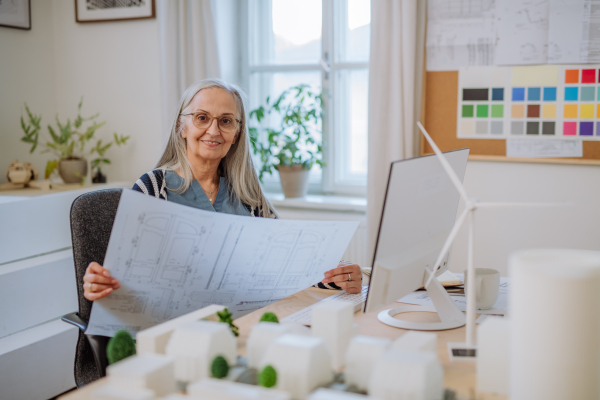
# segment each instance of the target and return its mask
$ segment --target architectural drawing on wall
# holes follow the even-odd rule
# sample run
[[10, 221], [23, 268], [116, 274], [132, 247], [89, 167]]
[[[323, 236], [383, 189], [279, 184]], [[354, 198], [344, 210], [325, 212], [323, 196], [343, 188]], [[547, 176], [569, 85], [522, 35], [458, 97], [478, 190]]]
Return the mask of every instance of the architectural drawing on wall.
[[211, 304], [226, 305], [236, 317], [257, 309], [304, 289], [321, 280], [324, 272], [336, 266], [352, 237], [358, 222], [272, 220], [209, 212], [162, 201], [130, 191], [123, 191], [104, 264], [121, 283], [121, 288], [100, 301], [95, 302], [88, 331], [110, 336], [119, 329], [127, 329], [134, 332]]
[[459, 73], [458, 116], [457, 134], [459, 138], [501, 139], [518, 138], [531, 138], [555, 140], [560, 139], [600, 140], [600, 65], [591, 65], [583, 67], [546, 65], [538, 66], [460, 68]]

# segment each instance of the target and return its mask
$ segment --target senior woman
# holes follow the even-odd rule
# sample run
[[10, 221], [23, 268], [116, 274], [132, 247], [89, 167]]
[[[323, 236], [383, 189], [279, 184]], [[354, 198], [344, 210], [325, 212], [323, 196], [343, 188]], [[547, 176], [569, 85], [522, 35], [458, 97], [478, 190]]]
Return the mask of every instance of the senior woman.
[[[158, 198], [209, 211], [268, 218], [277, 218], [277, 214], [263, 193], [254, 168], [250, 152], [250, 144], [241, 89], [216, 79], [206, 79], [193, 84], [184, 92], [171, 129], [171, 133], [165, 150], [155, 169], [143, 175], [135, 184], [133, 189]], [[104, 297], [120, 287], [118, 279], [111, 277], [109, 271], [96, 262], [91, 262], [83, 278], [84, 297], [92, 302]], [[343, 289], [350, 293], [358, 293], [361, 289], [362, 274], [358, 265], [341, 261], [337, 268], [327, 271], [323, 280], [315, 286], [324, 288]]]

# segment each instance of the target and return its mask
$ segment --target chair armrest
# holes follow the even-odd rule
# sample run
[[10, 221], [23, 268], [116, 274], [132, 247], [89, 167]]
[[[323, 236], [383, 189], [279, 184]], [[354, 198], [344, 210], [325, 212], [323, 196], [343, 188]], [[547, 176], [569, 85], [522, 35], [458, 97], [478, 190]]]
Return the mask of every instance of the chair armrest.
[[87, 329], [88, 323], [89, 322], [79, 316], [78, 313], [74, 312], [75, 313], [70, 313], [65, 315], [61, 317], [61, 320], [77, 327], [83, 332]]

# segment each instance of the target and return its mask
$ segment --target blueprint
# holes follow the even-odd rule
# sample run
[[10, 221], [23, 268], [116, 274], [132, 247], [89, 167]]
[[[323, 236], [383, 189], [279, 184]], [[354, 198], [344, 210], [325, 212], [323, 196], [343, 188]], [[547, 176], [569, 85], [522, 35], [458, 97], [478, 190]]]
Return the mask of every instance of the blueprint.
[[237, 318], [302, 290], [320, 281], [326, 271], [336, 267], [358, 226], [358, 221], [312, 221], [278, 220], [233, 215], [200, 210], [161, 200], [129, 190], [124, 190], [120, 202], [104, 262], [104, 266], [120, 281], [121, 288], [94, 303], [87, 333], [111, 336], [122, 328], [133, 333], [212, 304], [225, 305]]

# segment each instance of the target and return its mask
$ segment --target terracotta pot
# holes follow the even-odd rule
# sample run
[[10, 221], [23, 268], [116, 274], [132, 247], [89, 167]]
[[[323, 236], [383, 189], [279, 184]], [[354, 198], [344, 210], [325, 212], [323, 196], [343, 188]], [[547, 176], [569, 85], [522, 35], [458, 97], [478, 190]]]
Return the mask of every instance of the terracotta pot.
[[281, 166], [277, 167], [280, 176], [280, 180], [283, 192], [286, 198], [304, 197], [307, 193], [308, 189], [309, 174], [310, 170], [304, 169], [302, 165], [298, 164], [290, 166]]
[[81, 183], [86, 177], [88, 168], [86, 159], [61, 159], [59, 163], [59, 173], [61, 177], [65, 183]]

